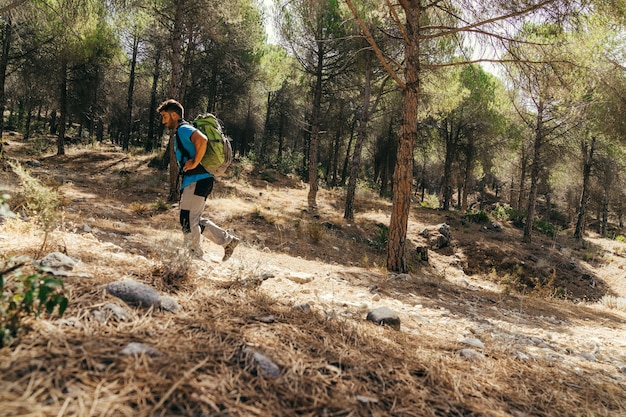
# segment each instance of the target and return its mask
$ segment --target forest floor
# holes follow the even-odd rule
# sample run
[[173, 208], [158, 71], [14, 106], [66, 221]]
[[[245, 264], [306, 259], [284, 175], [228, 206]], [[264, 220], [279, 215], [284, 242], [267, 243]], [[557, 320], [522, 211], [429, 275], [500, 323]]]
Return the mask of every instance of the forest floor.
[[[221, 264], [222, 248], [204, 240], [205, 260], [192, 260], [179, 253], [182, 240], [176, 207], [167, 207], [167, 173], [148, 166], [153, 155], [123, 152], [110, 145], [69, 146], [63, 156], [54, 155], [53, 138], [47, 146], [12, 135], [6, 137], [5, 157], [18, 162], [59, 195], [62, 215], [59, 226], [46, 239], [35, 218], [5, 219], [0, 225], [0, 254], [6, 264], [10, 257], [27, 255], [35, 260], [57, 250], [79, 262], [63, 279], [70, 304], [64, 315], [30, 320], [14, 344], [0, 349], [0, 416], [607, 416], [626, 416], [626, 244], [589, 234], [583, 242], [574, 241], [567, 229], [552, 239], [536, 233], [531, 244], [521, 243], [522, 231], [510, 224], [469, 223], [460, 212], [425, 209], [414, 201], [408, 225], [409, 274], [391, 274], [386, 271], [384, 250], [391, 203], [364, 189], [357, 193], [355, 222], [343, 220], [344, 191], [320, 189], [316, 212], [306, 209], [308, 186], [293, 177], [236, 163], [230, 177], [218, 182], [207, 204], [206, 215], [243, 239], [230, 260]], [[174, 299], [181, 308], [174, 311], [130, 305], [106, 292], [104, 285], [132, 278]], [[427, 263], [414, 254], [415, 248], [424, 244], [422, 229], [445, 223], [450, 226], [452, 245], [430, 252]], [[17, 214], [26, 206], [19, 180], [4, 163], [0, 183], [14, 197], [8, 202]], [[401, 327], [380, 326], [365, 318], [376, 307], [389, 307], [399, 315]], [[132, 342], [151, 347], [142, 353], [127, 354]]]

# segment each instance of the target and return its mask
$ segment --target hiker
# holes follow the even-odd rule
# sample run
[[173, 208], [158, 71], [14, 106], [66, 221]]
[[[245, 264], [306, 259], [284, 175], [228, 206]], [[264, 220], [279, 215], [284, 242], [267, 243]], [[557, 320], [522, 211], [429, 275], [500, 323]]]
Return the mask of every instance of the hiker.
[[[176, 157], [182, 177], [181, 187], [182, 193], [180, 201], [180, 222], [185, 239], [185, 243], [194, 257], [201, 259], [203, 255], [200, 242], [200, 236], [203, 235], [215, 243], [224, 247], [223, 262], [230, 258], [240, 239], [224, 230], [209, 220], [201, 217], [205, 207], [207, 198], [213, 187], [215, 178], [203, 168], [200, 162], [207, 148], [207, 137], [200, 131], [184, 120], [184, 108], [179, 102], [173, 99], [168, 99], [159, 105], [157, 110], [160, 114], [162, 124], [168, 128], [176, 131], [177, 138], [175, 145]], [[180, 147], [184, 147], [186, 151], [181, 151]]]

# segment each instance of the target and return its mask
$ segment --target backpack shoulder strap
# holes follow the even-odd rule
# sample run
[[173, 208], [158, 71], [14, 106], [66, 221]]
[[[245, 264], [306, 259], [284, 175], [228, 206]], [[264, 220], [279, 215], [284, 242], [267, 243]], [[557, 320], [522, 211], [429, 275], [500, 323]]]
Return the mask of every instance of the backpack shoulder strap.
[[176, 133], [175, 134], [178, 148], [181, 153], [184, 157], [188, 159], [190, 158], [190, 154], [187, 150], [183, 145], [179, 135], [178, 130], [181, 126], [185, 125], [189, 125], [190, 123], [184, 120], [182, 120], [176, 129]]

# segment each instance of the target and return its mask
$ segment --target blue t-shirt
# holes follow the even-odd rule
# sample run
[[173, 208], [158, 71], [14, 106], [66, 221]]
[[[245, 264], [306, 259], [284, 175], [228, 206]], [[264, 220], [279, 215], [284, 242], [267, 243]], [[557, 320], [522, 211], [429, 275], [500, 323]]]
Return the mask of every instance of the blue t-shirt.
[[[178, 147], [178, 141], [175, 141], [175, 148], [176, 158], [179, 164], [180, 169], [188, 159], [193, 159], [196, 153], [195, 146], [191, 140], [191, 136], [197, 129], [190, 124], [184, 123], [178, 126], [177, 132], [181, 143], [188, 153], [189, 157], [185, 157]], [[182, 190], [188, 185], [206, 178], [212, 177], [214, 175], [207, 173], [202, 173], [198, 174], [186, 174], [182, 176], [181, 189]]]

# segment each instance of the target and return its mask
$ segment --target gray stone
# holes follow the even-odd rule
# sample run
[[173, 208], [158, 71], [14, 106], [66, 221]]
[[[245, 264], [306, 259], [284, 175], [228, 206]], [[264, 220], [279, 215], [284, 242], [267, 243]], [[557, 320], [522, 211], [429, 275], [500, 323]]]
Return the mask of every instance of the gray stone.
[[143, 354], [153, 357], [156, 356], [161, 355], [161, 352], [150, 346], [142, 343], [135, 342], [131, 342], [124, 347], [120, 353], [126, 356], [137, 356]]
[[483, 342], [478, 339], [474, 338], [467, 338], [463, 340], [462, 343], [468, 345], [478, 348], [482, 349], [485, 347], [484, 346]]
[[387, 325], [398, 330], [400, 329], [401, 322], [399, 316], [395, 311], [388, 307], [380, 307], [370, 311], [367, 315], [366, 319], [380, 325]]
[[95, 311], [94, 310], [93, 315], [97, 318], [101, 317], [105, 320], [111, 318], [122, 321], [130, 320], [130, 313], [123, 307], [113, 303], [106, 303], [101, 310]]
[[483, 359], [483, 355], [473, 349], [463, 349], [459, 351], [458, 352], [461, 357], [470, 361], [478, 361]]
[[161, 307], [161, 296], [152, 287], [132, 280], [123, 280], [110, 283], [105, 286], [108, 293], [130, 304], [148, 307], [152, 306]]
[[261, 371], [264, 374], [271, 377], [276, 378], [280, 376], [280, 370], [279, 366], [272, 361], [269, 357], [249, 347], [245, 347], [243, 351], [246, 355], [249, 361], [250, 357], [254, 363]]
[[371, 397], [363, 395], [357, 395], [356, 397], [357, 401], [363, 404], [375, 404], [379, 402], [380, 401], [376, 398]]
[[78, 261], [60, 252], [52, 252], [40, 260], [41, 265], [57, 270], [64, 270], [68, 271], [73, 269], [78, 263]]
[[171, 312], [175, 312], [180, 310], [181, 308], [177, 301], [173, 298], [168, 296], [161, 296], [161, 300], [160, 307], [164, 310]]
[[428, 227], [424, 229], [419, 234], [426, 239], [427, 239], [429, 247], [434, 250], [449, 246], [451, 240], [450, 229], [449, 225], [445, 223], [432, 227]]

